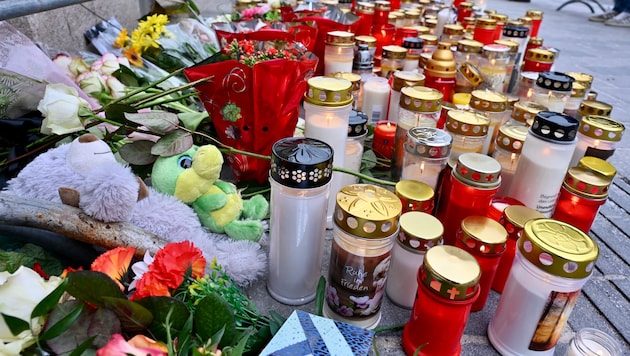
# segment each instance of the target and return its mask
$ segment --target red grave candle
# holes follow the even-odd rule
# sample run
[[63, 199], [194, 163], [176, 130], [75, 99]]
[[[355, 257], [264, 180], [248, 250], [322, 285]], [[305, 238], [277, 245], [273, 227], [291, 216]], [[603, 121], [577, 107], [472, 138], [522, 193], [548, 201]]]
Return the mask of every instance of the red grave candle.
[[377, 157], [391, 160], [393, 155], [395, 138], [396, 128], [397, 127], [396, 123], [391, 122], [383, 120], [377, 122], [374, 128], [374, 132], [372, 145], [372, 149]]
[[531, 18], [532, 20], [532, 26], [530, 34], [531, 37], [537, 37], [539, 33], [539, 31], [543, 16], [543, 12], [539, 10], [528, 10], [525, 16]]
[[441, 355], [459, 355], [461, 351], [461, 345], [460, 341], [468, 319], [472, 305], [479, 294], [478, 282], [481, 276], [481, 270], [475, 258], [469, 253], [454, 246], [439, 245], [428, 248], [417, 276], [418, 288], [414, 302], [410, 319], [405, 325], [402, 336], [403, 349], [407, 355], [413, 355], [417, 348], [424, 345], [419, 352], [420, 356]]
[[555, 52], [539, 47], [537, 48], [532, 48], [527, 51], [524, 58], [523, 64], [523, 68], [522, 72], [545, 72], [550, 71], [555, 59]]
[[486, 216], [496, 221], [499, 221], [501, 217], [503, 212], [508, 206], [515, 205], [521, 205], [521, 206], [525, 205], [516, 199], [505, 196], [497, 197], [493, 198], [489, 208], [487, 212]]
[[526, 222], [532, 219], [539, 218], [544, 218], [544, 216], [534, 209], [520, 205], [510, 205], [504, 209], [498, 222], [504, 227], [508, 234], [505, 250], [501, 257], [491, 288], [497, 292], [502, 293], [510, 272], [516, 253], [516, 245], [523, 232], [523, 228]]
[[467, 216], [462, 222], [456, 236], [456, 246], [463, 249], [473, 255], [479, 264], [481, 269], [481, 277], [479, 283], [479, 295], [473, 304], [471, 311], [478, 311], [483, 309], [487, 300], [492, 282], [495, 276], [501, 257], [504, 252], [508, 235], [506, 229], [496, 221], [484, 216]]

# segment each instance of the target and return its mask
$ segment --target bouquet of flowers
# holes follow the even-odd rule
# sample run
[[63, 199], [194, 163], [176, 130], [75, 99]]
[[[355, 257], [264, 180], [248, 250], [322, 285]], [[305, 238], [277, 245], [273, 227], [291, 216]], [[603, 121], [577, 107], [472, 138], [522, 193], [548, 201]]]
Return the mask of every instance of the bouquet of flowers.
[[[247, 152], [269, 156], [273, 143], [280, 139], [293, 135], [298, 118], [301, 102], [307, 86], [306, 82], [315, 69], [318, 61], [300, 42], [270, 41], [258, 41], [247, 38], [239, 41], [234, 40], [224, 47], [221, 54], [212, 58], [216, 62], [192, 67], [184, 70], [185, 75], [191, 81], [210, 76], [214, 78], [213, 82], [196, 85], [198, 96], [204, 105], [215, 127], [219, 141], [224, 144]], [[262, 183], [267, 180], [270, 164], [269, 160], [240, 154], [228, 154], [227, 159], [237, 180], [244, 181], [252, 180]]]
[[[13, 273], [0, 272], [4, 277], [0, 283], [0, 297], [3, 301], [20, 300], [16, 304], [0, 304], [0, 354], [18, 354], [28, 349], [64, 354], [78, 355], [90, 350], [98, 355], [126, 354], [131, 355], [239, 355], [260, 350], [284, 321], [278, 314], [271, 314], [271, 318], [260, 314], [253, 304], [213, 260], [208, 267], [201, 251], [187, 241], [167, 244], [153, 256], [145, 255], [144, 260], [131, 264], [136, 249], [132, 247], [111, 249], [95, 259], [89, 271], [66, 271], [61, 277], [52, 277], [46, 281], [29, 268], [21, 267]], [[21, 294], [24, 290], [29, 290], [30, 299]]]

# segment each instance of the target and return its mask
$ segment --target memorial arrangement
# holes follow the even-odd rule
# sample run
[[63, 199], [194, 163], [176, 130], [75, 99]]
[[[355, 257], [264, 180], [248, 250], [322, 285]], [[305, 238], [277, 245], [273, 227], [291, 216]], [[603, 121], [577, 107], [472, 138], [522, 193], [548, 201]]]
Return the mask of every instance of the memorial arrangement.
[[[41, 245], [10, 246], [0, 251], [0, 354], [139, 355], [368, 354], [380, 325], [383, 299], [411, 312], [402, 328], [401, 347], [407, 355], [460, 355], [461, 339], [470, 314], [484, 309], [491, 289], [502, 295], [488, 326], [488, 341], [504, 355], [551, 355], [600, 253], [596, 242], [588, 234], [617, 171], [609, 161], [626, 128], [611, 116], [612, 106], [597, 99], [589, 73], [557, 71], [553, 63], [560, 50], [544, 43], [541, 31], [543, 12], [533, 9], [514, 19], [468, 1], [370, 1], [298, 2], [237, 0], [232, 13], [204, 19], [191, 1], [171, 2], [157, 0], [153, 11], [139, 20], [136, 28], [122, 28], [113, 17], [84, 31], [96, 53], [45, 54], [11, 25], [0, 23], [6, 65], [0, 69], [0, 213], [3, 224], [29, 226], [87, 243], [97, 250], [91, 263], [78, 266], [61, 263]], [[600, 330], [584, 329], [570, 342], [568, 355], [589, 355], [588, 346], [609, 355], [621, 355], [620, 347]], [[265, 278], [268, 294], [279, 303], [296, 307], [292, 315], [260, 312], [245, 291], [253, 282]], [[316, 305], [313, 315], [299, 309], [312, 301]], [[20, 63], [26, 55], [35, 66]]]

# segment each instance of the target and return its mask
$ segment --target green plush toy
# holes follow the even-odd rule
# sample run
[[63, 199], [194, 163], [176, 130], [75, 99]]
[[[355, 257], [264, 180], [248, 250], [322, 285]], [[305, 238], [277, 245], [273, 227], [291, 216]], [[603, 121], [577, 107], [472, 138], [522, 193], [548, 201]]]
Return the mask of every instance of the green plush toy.
[[268, 213], [269, 204], [263, 196], [257, 195], [247, 200], [243, 200], [235, 185], [219, 179], [223, 161], [222, 153], [213, 145], [194, 146], [184, 153], [174, 156], [158, 158], [153, 166], [152, 175], [152, 185], [156, 190], [173, 196], [192, 206], [203, 225], [213, 232], [218, 233], [223, 233], [236, 240], [243, 240], [258, 241], [263, 234], [264, 228], [261, 221]]

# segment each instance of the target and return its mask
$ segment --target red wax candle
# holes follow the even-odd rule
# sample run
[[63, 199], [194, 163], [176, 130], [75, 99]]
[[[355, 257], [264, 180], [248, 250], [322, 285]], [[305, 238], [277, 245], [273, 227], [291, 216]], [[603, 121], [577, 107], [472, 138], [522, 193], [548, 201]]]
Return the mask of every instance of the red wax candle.
[[397, 127], [396, 123], [391, 122], [382, 120], [377, 122], [374, 128], [374, 133], [372, 145], [372, 149], [377, 157], [391, 160], [393, 155], [395, 138], [396, 128]]
[[555, 59], [555, 53], [549, 50], [539, 47], [537, 48], [532, 48], [527, 51], [524, 58], [523, 65], [523, 72], [543, 72], [550, 71]]
[[505, 228], [496, 221], [484, 216], [468, 216], [462, 221], [461, 226], [457, 233], [456, 240], [456, 246], [465, 250], [475, 257], [481, 268], [481, 277], [479, 283], [479, 295], [473, 304], [471, 311], [477, 311], [482, 310], [485, 304], [502, 255], [505, 249], [508, 234]]
[[539, 218], [544, 218], [544, 216], [534, 209], [520, 205], [510, 205], [504, 209], [498, 222], [504, 227], [508, 234], [508, 238], [506, 242], [506, 248], [500, 259], [494, 279], [493, 279], [491, 288], [497, 292], [502, 293], [510, 272], [516, 253], [516, 245], [523, 232], [523, 228], [526, 222], [532, 219]]
[[499, 221], [505, 208], [512, 205], [521, 205], [521, 206], [525, 205], [516, 199], [509, 197], [495, 197], [492, 201], [487, 213], [486, 216], [496, 221]]
[[473, 256], [462, 249], [452, 246], [439, 245], [432, 247], [426, 252], [423, 263], [417, 275], [418, 288], [414, 302], [410, 319], [405, 325], [402, 336], [402, 345], [406, 355], [414, 355], [418, 347], [422, 346], [418, 355], [427, 356], [459, 355], [461, 351], [461, 345], [460, 341], [468, 319], [472, 305], [479, 294], [478, 282], [481, 275], [481, 269]]
[[543, 12], [538, 10], [528, 10], [526, 13], [526, 17], [530, 17], [532, 20], [532, 26], [530, 34], [531, 37], [537, 37], [539, 33], [539, 29], [542, 21], [543, 16]]
[[[360, 3], [356, 10], [356, 14], [359, 16], [359, 24], [357, 27], [355, 35], [357, 36], [364, 35], [371, 35], [374, 18], [374, 5], [370, 3], [368, 4], [364, 3]], [[353, 9], [352, 12], [355, 12]]]

